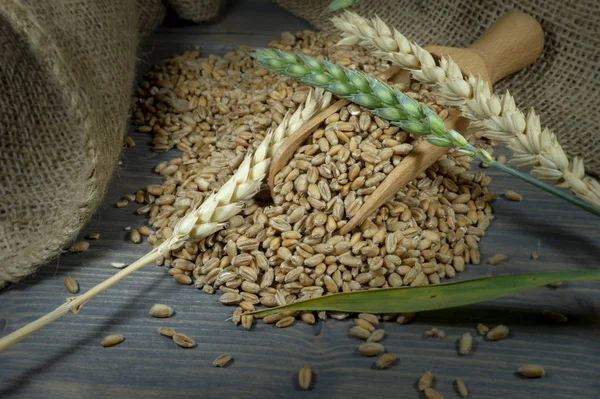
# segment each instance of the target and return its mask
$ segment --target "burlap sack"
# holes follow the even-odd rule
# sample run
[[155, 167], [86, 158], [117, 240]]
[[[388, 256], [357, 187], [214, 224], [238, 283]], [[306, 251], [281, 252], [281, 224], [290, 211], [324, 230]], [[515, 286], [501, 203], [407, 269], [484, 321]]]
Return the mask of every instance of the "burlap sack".
[[162, 0], [137, 0], [137, 4], [139, 12], [138, 32], [140, 37], [144, 37], [150, 33], [162, 23], [166, 15], [167, 9], [166, 5], [164, 4]]
[[203, 22], [212, 19], [217, 16], [222, 8], [225, 4], [225, 1], [219, 0], [169, 0], [169, 5], [173, 8], [180, 18], [196, 22]]
[[[475, 41], [484, 30], [499, 17], [511, 11], [520, 10], [533, 16], [542, 24], [546, 41], [544, 51], [540, 59], [529, 68], [498, 83], [495, 90], [502, 92], [508, 88], [524, 110], [533, 107], [541, 114], [542, 124], [551, 128], [557, 135], [560, 143], [570, 156], [584, 156], [588, 173], [600, 176], [600, 157], [596, 155], [600, 150], [600, 11], [597, 0], [506, 0], [502, 1], [488, 0], [463, 1], [454, 0], [363, 0], [349, 9], [365, 17], [378, 16], [412, 40], [422, 45], [431, 44], [464, 47]], [[331, 28], [330, 15], [323, 12], [331, 0], [273, 0], [278, 4], [317, 27], [323, 29]]]
[[5, 0], [0, 3], [0, 109], [2, 114], [0, 141], [0, 286], [18, 279], [34, 270], [36, 266], [58, 253], [77, 233], [101, 202], [104, 191], [116, 166], [126, 122], [134, 74], [136, 49], [138, 42], [138, 11], [135, 2], [116, 0]]
[[[138, 38], [150, 32], [163, 21], [166, 11], [165, 3], [160, 0], [123, 1], [119, 0], [2, 0], [0, 4], [0, 126], [0, 288], [27, 275], [56, 254], [73, 239], [99, 205], [116, 166], [126, 125], [135, 69], [135, 61]], [[198, 21], [214, 17], [219, 10], [220, 0], [200, 0], [188, 2], [189, 10], [181, 10], [183, 17]], [[172, 1], [174, 9], [186, 2]]]

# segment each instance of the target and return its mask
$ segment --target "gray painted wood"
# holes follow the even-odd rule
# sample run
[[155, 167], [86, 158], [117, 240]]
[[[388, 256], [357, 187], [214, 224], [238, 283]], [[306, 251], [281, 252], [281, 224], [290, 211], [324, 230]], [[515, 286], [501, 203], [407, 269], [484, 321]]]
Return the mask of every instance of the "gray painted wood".
[[[419, 314], [414, 323], [402, 326], [388, 321], [384, 346], [401, 359], [398, 365], [382, 372], [372, 368], [373, 360], [356, 354], [357, 340], [346, 336], [350, 321], [327, 320], [312, 328], [301, 323], [286, 329], [277, 329], [259, 322], [249, 333], [225, 321], [233, 310], [218, 303], [216, 296], [209, 296], [191, 286], [178, 286], [162, 269], [151, 265], [89, 302], [77, 316], [68, 315], [0, 355], [0, 397], [54, 398], [255, 397], [420, 397], [414, 385], [420, 374], [429, 369], [437, 376], [435, 386], [446, 398], [457, 397], [452, 384], [456, 377], [464, 378], [474, 398], [588, 398], [600, 396], [600, 286], [596, 283], [570, 283], [557, 289], [541, 288], [519, 295], [477, 305]], [[509, 187], [523, 194], [525, 200], [519, 204], [498, 198], [493, 205], [496, 217], [482, 243], [483, 265], [469, 267], [458, 279], [515, 272], [597, 268], [600, 243], [600, 224], [596, 218], [512, 178], [487, 170], [493, 176], [492, 191], [499, 194]], [[67, 295], [62, 283], [67, 274], [76, 277], [84, 291], [116, 272], [108, 263], [117, 261], [130, 262], [142, 255], [149, 246], [129, 244], [124, 227], [142, 225], [145, 219], [134, 214], [135, 205], [119, 210], [111, 206], [124, 194], [161, 179], [152, 170], [157, 163], [173, 156], [149, 151], [150, 136], [132, 132], [138, 146], [124, 151], [121, 165], [101, 208], [81, 234], [100, 231], [101, 239], [91, 243], [90, 251], [79, 255], [64, 254], [18, 285], [0, 294], [0, 334], [7, 334], [61, 304]], [[309, 26], [268, 2], [234, 2], [228, 15], [217, 24], [162, 27], [144, 41], [140, 54], [139, 73], [171, 53], [198, 47], [206, 54], [220, 53], [239, 45], [264, 45], [284, 30], [304, 30]], [[457, 357], [455, 344], [462, 332], [473, 331], [477, 322], [508, 325], [513, 333], [504, 341], [489, 343], [477, 338], [473, 355]], [[183, 350], [155, 332], [157, 327], [171, 326], [194, 337], [199, 347]], [[547, 367], [547, 378], [526, 381], [513, 374], [522, 363], [538, 363]], [[301, 392], [295, 382], [297, 370], [308, 363], [315, 372], [315, 383], [310, 392]], [[176, 316], [165, 320], [150, 318], [148, 310], [153, 303], [168, 303], [176, 309]], [[567, 313], [568, 325], [550, 325], [540, 314], [545, 308]], [[103, 349], [98, 343], [108, 333], [121, 333], [127, 338], [120, 346]], [[221, 370], [211, 366], [212, 359], [226, 351], [236, 359], [230, 367]], [[422, 338], [423, 331], [434, 327], [445, 328], [449, 337], [443, 340]], [[485, 264], [486, 259], [499, 252], [509, 255], [510, 261], [497, 267]], [[539, 248], [541, 256], [538, 261], [529, 260], [529, 253]]]

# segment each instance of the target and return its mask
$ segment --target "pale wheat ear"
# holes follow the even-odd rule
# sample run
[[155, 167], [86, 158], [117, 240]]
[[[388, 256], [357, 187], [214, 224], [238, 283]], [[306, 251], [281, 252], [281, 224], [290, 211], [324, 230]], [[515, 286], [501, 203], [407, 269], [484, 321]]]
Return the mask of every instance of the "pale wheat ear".
[[14, 332], [0, 339], [0, 351], [9, 347], [55, 320], [70, 312], [75, 314], [94, 297], [134, 272], [162, 257], [168, 252], [179, 248], [189, 240], [200, 240], [220, 230], [225, 226], [224, 222], [243, 210], [243, 202], [253, 197], [258, 191], [266, 175], [271, 158], [279, 144], [293, 133], [316, 113], [328, 106], [331, 100], [331, 94], [320, 89], [310, 91], [304, 103], [293, 113], [288, 113], [276, 129], [269, 132], [254, 153], [248, 153], [232, 177], [216, 192], [212, 194], [200, 205], [193, 209], [176, 224], [171, 237], [135, 262], [124, 268], [114, 275], [81, 295], [70, 298], [55, 310]]
[[590, 177], [586, 177], [582, 172], [585, 168], [581, 159], [568, 160], [554, 133], [540, 127], [539, 120], [533, 109], [527, 116], [516, 107], [513, 97], [507, 91], [502, 97], [491, 93], [488, 84], [479, 77], [471, 76], [465, 79], [456, 63], [448, 58], [443, 58], [437, 63], [429, 52], [409, 40], [396, 30], [389, 28], [380, 18], [366, 19], [348, 10], [331, 19], [336, 28], [341, 31], [342, 39], [339, 44], [359, 44], [373, 51], [374, 55], [381, 57], [399, 66], [410, 70], [415, 79], [431, 88], [433, 93], [443, 98], [447, 104], [459, 108], [464, 116], [473, 121], [471, 125], [484, 137], [505, 143], [515, 153], [511, 161], [520, 166], [533, 166], [533, 173], [540, 178], [555, 181], [556, 187], [567, 188], [580, 198], [596, 207], [600, 207], [600, 184]]

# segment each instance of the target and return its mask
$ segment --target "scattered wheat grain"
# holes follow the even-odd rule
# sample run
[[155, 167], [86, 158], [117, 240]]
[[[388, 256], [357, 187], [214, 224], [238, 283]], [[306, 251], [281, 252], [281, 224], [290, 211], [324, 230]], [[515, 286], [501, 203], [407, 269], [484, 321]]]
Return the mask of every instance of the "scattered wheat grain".
[[372, 326], [377, 327], [379, 324], [379, 320], [377, 316], [373, 314], [365, 313], [360, 313], [358, 316], [359, 319], [363, 319], [369, 322]]
[[426, 399], [444, 399], [443, 395], [436, 390], [430, 387], [428, 387], [424, 389], [424, 392]]
[[192, 348], [196, 346], [195, 342], [192, 338], [185, 334], [181, 333], [175, 333], [172, 337], [173, 341], [179, 346], [183, 348]]
[[124, 140], [124, 143], [126, 147], [135, 147], [135, 143], [134, 139], [130, 136], [126, 136]]
[[241, 317], [241, 324], [244, 329], [249, 330], [250, 330], [253, 324], [254, 318], [252, 315], [244, 314]]
[[382, 340], [384, 338], [385, 334], [385, 330], [383, 329], [378, 329], [374, 331], [373, 331], [367, 339], [367, 342], [378, 342]]
[[372, 342], [367, 342], [360, 345], [359, 345], [358, 349], [360, 353], [366, 356], [370, 357], [379, 355], [384, 352], [385, 349], [384, 346], [378, 343]]
[[185, 274], [178, 274], [173, 276], [176, 282], [183, 285], [188, 285], [192, 284], [192, 280], [190, 276], [188, 276]]
[[504, 338], [509, 334], [509, 328], [503, 325], [499, 325], [489, 330], [486, 335], [487, 340], [492, 341], [496, 341], [500, 340]]
[[80, 241], [72, 244], [70, 248], [70, 251], [74, 253], [79, 253], [87, 251], [89, 247], [89, 242], [85, 241]]
[[459, 354], [464, 355], [470, 354], [472, 350], [473, 340], [473, 336], [468, 332], [463, 334], [459, 340], [459, 346], [458, 344], [459, 350]]
[[371, 335], [371, 332], [360, 326], [354, 326], [349, 329], [348, 333], [349, 335], [363, 340], [367, 340]]
[[462, 379], [460, 378], [455, 379], [456, 389], [460, 396], [464, 398], [468, 397], [469, 393], [469, 392], [466, 385]]
[[511, 201], [522, 201], [522, 196], [518, 193], [514, 191], [510, 190], [505, 190], [504, 194], [505, 198]]
[[176, 332], [173, 328], [166, 327], [162, 327], [157, 329], [159, 334], [167, 337], [172, 338]]
[[174, 313], [174, 312], [173, 308], [165, 304], [155, 304], [150, 308], [149, 313], [152, 317], [159, 318], [166, 318], [171, 317]]
[[488, 333], [489, 329], [486, 325], [479, 323], [478, 323], [476, 327], [478, 334], [482, 335], [486, 335]]
[[131, 242], [138, 244], [142, 242], [142, 238], [140, 232], [136, 229], [131, 229], [129, 236]]
[[80, 289], [78, 281], [74, 278], [70, 276], [67, 276], [64, 281], [64, 285], [68, 292], [72, 294], [76, 294], [78, 293]]
[[312, 378], [312, 372], [311, 368], [307, 365], [300, 369], [298, 373], [298, 383], [301, 388], [305, 390], [308, 390], [311, 384]]
[[519, 366], [518, 373], [527, 378], [540, 378], [545, 376], [545, 369], [540, 365], [531, 364], [527, 364], [520, 367]]
[[357, 326], [361, 327], [370, 332], [373, 332], [375, 329], [375, 327], [365, 319], [355, 319], [354, 321]]
[[213, 361], [212, 365], [215, 367], [226, 367], [230, 365], [233, 360], [232, 356], [226, 353], [220, 355]]
[[104, 347], [111, 347], [119, 344], [124, 341], [124, 336], [120, 334], [111, 334], [102, 339], [101, 344]]
[[504, 263], [508, 258], [507, 255], [500, 253], [492, 256], [488, 261], [489, 264], [496, 265]]
[[432, 386], [434, 379], [434, 378], [433, 374], [429, 371], [427, 371], [419, 378], [418, 383], [418, 390], [423, 391], [427, 388], [433, 387]]
[[285, 317], [275, 323], [275, 326], [279, 328], [285, 328], [290, 326], [294, 323], [295, 319], [295, 317], [289, 316], [287, 317]]
[[378, 369], [386, 369], [392, 367], [396, 362], [396, 356], [390, 353], [384, 353], [376, 360], [375, 365]]

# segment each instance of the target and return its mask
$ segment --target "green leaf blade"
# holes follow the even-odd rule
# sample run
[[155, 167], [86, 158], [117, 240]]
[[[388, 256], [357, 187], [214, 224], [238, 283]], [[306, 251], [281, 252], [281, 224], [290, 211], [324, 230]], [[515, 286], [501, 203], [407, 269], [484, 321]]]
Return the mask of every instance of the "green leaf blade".
[[462, 306], [499, 298], [515, 294], [558, 281], [583, 281], [600, 280], [600, 270], [588, 271], [548, 272], [513, 274], [426, 286], [378, 289], [346, 293], [333, 294], [298, 302], [283, 306], [257, 311], [250, 313], [257, 316], [263, 316], [284, 311], [299, 311], [303, 310], [316, 311], [324, 310], [357, 313], [392, 313], [415, 312]]

